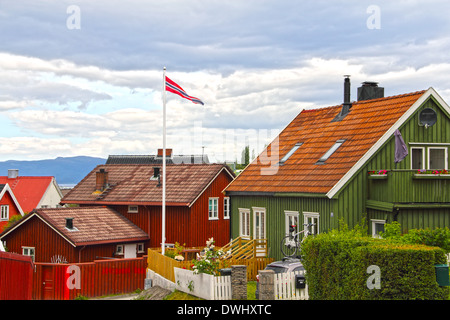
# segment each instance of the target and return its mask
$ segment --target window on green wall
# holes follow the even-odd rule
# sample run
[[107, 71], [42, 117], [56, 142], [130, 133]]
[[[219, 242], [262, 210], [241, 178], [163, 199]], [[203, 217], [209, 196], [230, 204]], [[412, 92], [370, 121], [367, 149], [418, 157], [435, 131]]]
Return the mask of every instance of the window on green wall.
[[240, 237], [245, 238], [250, 238], [250, 209], [243, 208], [239, 208], [239, 229]]
[[414, 147], [412, 148], [411, 149], [411, 169], [425, 169], [425, 155], [424, 148], [422, 147]]
[[299, 223], [298, 219], [299, 213], [298, 211], [285, 211], [285, 234], [288, 235], [289, 233], [289, 226], [293, 225], [297, 226], [295, 228], [295, 233], [298, 232], [299, 228]]
[[428, 150], [428, 169], [432, 170], [435, 169], [448, 169], [447, 162], [447, 148], [445, 147], [429, 147]]

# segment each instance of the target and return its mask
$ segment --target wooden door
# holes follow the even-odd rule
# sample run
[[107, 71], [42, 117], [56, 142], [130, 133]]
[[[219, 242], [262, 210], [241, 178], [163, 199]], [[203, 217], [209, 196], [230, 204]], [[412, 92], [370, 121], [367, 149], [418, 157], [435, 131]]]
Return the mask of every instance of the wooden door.
[[53, 266], [43, 266], [42, 269], [42, 282], [43, 280], [42, 287], [42, 296], [44, 300], [53, 300], [54, 298], [54, 290], [55, 292], [54, 283], [54, 270]]

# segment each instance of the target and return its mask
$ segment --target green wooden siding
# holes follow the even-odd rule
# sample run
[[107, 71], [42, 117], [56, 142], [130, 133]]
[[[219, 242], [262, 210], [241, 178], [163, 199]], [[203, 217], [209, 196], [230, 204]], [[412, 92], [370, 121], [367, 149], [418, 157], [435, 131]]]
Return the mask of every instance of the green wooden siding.
[[[266, 207], [267, 225], [266, 231], [268, 240], [270, 256], [281, 259], [279, 244], [285, 231], [285, 210], [298, 211], [301, 224], [303, 220], [302, 212], [316, 212], [320, 214], [320, 233], [338, 227], [341, 217], [350, 228], [361, 222], [363, 217], [367, 217], [369, 224], [369, 233], [371, 228], [370, 219], [375, 219], [391, 221], [396, 217], [405, 230], [414, 228], [450, 226], [450, 208], [435, 206], [426, 207], [427, 203], [450, 204], [450, 179], [414, 179], [414, 173], [410, 168], [411, 159], [409, 155], [395, 167], [394, 159], [395, 141], [392, 135], [340, 191], [331, 199], [324, 197], [309, 197], [305, 195], [293, 195], [289, 197], [275, 196], [231, 196], [232, 238], [239, 236], [239, 213], [238, 208], [245, 208], [250, 209], [251, 229], [253, 235], [253, 214], [252, 207]], [[434, 98], [430, 97], [399, 129], [410, 151], [410, 142], [419, 143], [448, 143], [447, 147], [450, 155], [450, 119], [448, 114], [440, 108]], [[437, 123], [429, 129], [419, 125], [419, 111], [429, 107], [437, 111]], [[387, 169], [391, 172], [386, 180], [374, 180], [369, 178], [368, 171], [377, 170]], [[408, 204], [419, 202], [422, 206], [408, 208]], [[403, 205], [398, 208], [394, 205]]]

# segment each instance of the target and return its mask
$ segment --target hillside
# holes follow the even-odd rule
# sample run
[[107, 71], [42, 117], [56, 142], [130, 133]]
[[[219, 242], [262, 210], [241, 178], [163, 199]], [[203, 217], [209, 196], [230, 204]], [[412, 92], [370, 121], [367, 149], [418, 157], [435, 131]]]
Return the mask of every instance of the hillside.
[[37, 160], [29, 161], [11, 160], [0, 162], [0, 176], [6, 176], [8, 173], [8, 169], [19, 169], [19, 176], [54, 176], [59, 185], [75, 185], [89, 173], [93, 169], [99, 164], [104, 164], [107, 159], [93, 157], [81, 156], [77, 156], [75, 157], [59, 157], [55, 159]]

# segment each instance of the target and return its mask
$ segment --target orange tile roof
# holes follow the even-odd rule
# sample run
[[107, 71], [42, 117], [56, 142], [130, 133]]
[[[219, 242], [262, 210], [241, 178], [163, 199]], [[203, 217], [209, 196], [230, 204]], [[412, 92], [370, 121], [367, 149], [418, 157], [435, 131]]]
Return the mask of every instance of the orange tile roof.
[[[278, 135], [278, 142], [279, 156], [275, 159], [280, 159], [289, 152], [296, 143], [304, 143], [283, 165], [273, 167], [272, 175], [263, 171], [268, 169], [268, 158], [263, 157], [264, 152], [255, 159], [224, 191], [229, 192], [261, 192], [312, 193], [326, 194], [396, 122], [426, 91], [421, 91], [407, 94], [357, 102], [353, 102], [350, 111], [343, 120], [336, 122], [331, 122], [341, 110], [342, 105], [310, 110], [304, 110]], [[340, 139], [346, 140], [337, 151], [322, 166], [315, 163]], [[276, 152], [277, 138], [267, 147], [267, 156], [271, 158], [271, 149]]]
[[[162, 200], [162, 186], [158, 186], [158, 180], [150, 180], [154, 173], [153, 167], [161, 167], [161, 165], [137, 164], [107, 164], [98, 166], [93, 170], [77, 185], [67, 194], [62, 199], [61, 203], [84, 203], [107, 204], [143, 204], [154, 205], [161, 204]], [[178, 164], [180, 165], [167, 164], [166, 193], [166, 205], [180, 205], [185, 206], [190, 205], [205, 188], [222, 170], [226, 170], [230, 175], [234, 175], [228, 167], [222, 164]], [[108, 182], [112, 188], [101, 193], [96, 191], [96, 174], [101, 168], [108, 172]]]
[[[35, 212], [45, 221], [76, 246], [127, 241], [142, 241], [148, 239], [148, 235], [141, 229], [135, 225], [129, 220], [114, 210], [106, 207], [76, 207], [74, 208], [66, 208], [36, 209]], [[66, 228], [66, 218], [73, 218], [73, 225], [76, 229], [71, 231]]]
[[0, 176], [0, 184], [4, 184], [8, 183], [17, 199], [21, 207], [24, 212], [31, 212], [35, 208], [36, 208], [53, 180], [53, 177], [49, 176], [19, 176], [16, 178], [8, 178], [8, 176]]

